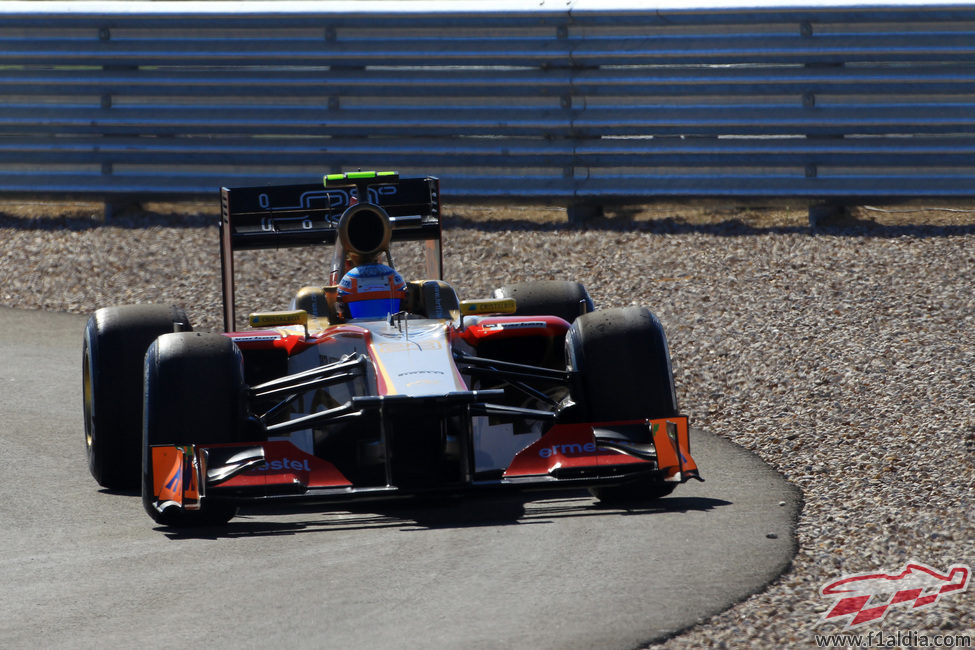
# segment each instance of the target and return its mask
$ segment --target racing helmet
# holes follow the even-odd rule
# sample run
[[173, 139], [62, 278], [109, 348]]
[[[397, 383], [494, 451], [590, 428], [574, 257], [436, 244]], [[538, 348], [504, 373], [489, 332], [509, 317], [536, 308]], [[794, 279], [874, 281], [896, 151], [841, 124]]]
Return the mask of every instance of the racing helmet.
[[407, 291], [406, 283], [400, 274], [390, 267], [383, 264], [375, 263], [354, 267], [343, 276], [338, 286], [338, 299], [345, 305], [348, 318], [381, 318], [400, 311], [401, 302], [405, 299]]

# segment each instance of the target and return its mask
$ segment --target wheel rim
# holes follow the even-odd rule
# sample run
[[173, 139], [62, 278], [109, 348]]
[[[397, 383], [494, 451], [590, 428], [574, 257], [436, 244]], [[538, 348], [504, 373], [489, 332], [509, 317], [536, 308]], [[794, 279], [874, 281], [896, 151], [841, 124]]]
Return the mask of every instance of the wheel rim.
[[85, 434], [86, 448], [90, 451], [92, 447], [95, 433], [94, 418], [93, 395], [93, 389], [90, 364], [90, 355], [86, 349], [84, 357], [83, 372], [83, 402]]

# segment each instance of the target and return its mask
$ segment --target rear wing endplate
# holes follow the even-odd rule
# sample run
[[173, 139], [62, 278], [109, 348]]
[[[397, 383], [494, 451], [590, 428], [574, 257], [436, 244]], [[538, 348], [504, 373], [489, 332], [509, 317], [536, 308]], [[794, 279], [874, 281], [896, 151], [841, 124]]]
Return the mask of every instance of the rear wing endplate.
[[337, 236], [336, 228], [343, 213], [356, 201], [380, 205], [390, 217], [393, 241], [425, 241], [426, 271], [429, 279], [443, 279], [439, 182], [436, 177], [400, 178], [395, 172], [358, 172], [346, 174], [328, 174], [322, 183], [221, 189], [221, 261], [225, 332], [235, 331], [234, 251], [334, 244]]

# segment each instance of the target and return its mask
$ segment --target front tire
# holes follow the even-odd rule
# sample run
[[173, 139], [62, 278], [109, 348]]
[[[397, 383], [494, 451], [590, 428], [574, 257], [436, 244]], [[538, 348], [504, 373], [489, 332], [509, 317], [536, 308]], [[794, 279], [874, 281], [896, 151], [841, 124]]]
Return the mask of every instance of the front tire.
[[150, 346], [145, 359], [144, 393], [145, 397], [142, 455], [143, 476], [142, 495], [145, 511], [159, 524], [176, 527], [224, 524], [234, 516], [237, 507], [230, 503], [204, 500], [200, 510], [183, 510], [172, 507], [161, 512], [156, 508], [151, 449], [152, 445], [182, 445], [230, 443], [240, 441], [245, 419], [245, 386], [242, 354], [232, 340], [222, 335], [205, 333], [172, 333], [160, 337]]
[[[570, 369], [579, 372], [571, 394], [581, 417], [590, 422], [663, 418], [677, 415], [678, 411], [670, 355], [664, 331], [658, 319], [643, 306], [602, 310], [581, 316], [573, 324], [567, 337], [566, 346]], [[640, 480], [616, 486], [592, 488], [591, 493], [604, 503], [653, 500], [671, 494], [677, 485], [649, 479]]]
[[144, 358], [148, 346], [161, 334], [193, 329], [181, 307], [145, 304], [110, 307], [97, 310], [89, 319], [86, 326], [83, 345], [83, 404], [86, 453], [90, 473], [101, 486], [116, 490], [134, 489], [139, 486], [140, 474], [142, 411], [142, 382]]
[[578, 372], [578, 380], [573, 392], [573, 400], [582, 407], [588, 422], [670, 417], [678, 414], [671, 361], [664, 331], [658, 319], [646, 307], [634, 307], [601, 310], [581, 316], [570, 328], [566, 341], [566, 350], [570, 369]]

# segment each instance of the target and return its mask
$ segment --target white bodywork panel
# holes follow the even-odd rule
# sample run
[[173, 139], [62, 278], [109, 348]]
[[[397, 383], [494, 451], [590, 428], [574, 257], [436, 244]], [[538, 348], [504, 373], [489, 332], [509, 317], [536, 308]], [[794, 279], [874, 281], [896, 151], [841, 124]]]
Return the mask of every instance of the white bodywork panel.
[[[452, 347], [448, 327], [451, 321], [418, 319], [391, 322], [384, 319], [351, 322], [369, 332], [360, 337], [349, 334], [340, 335], [327, 343], [313, 347], [289, 358], [289, 373], [296, 373], [338, 361], [345, 355], [356, 353], [370, 356], [375, 362], [376, 381], [383, 381], [388, 395], [400, 394], [414, 396], [438, 396], [469, 389], [465, 379], [457, 371], [452, 358]], [[540, 423], [516, 433], [513, 423], [494, 422], [486, 416], [472, 417], [475, 472], [502, 470], [508, 467], [517, 453], [541, 437], [542, 428]], [[291, 418], [337, 407], [374, 383], [369, 376], [367, 385], [340, 384], [296, 399], [291, 408]], [[301, 430], [284, 437], [304, 451], [313, 454], [314, 440], [313, 430]]]

